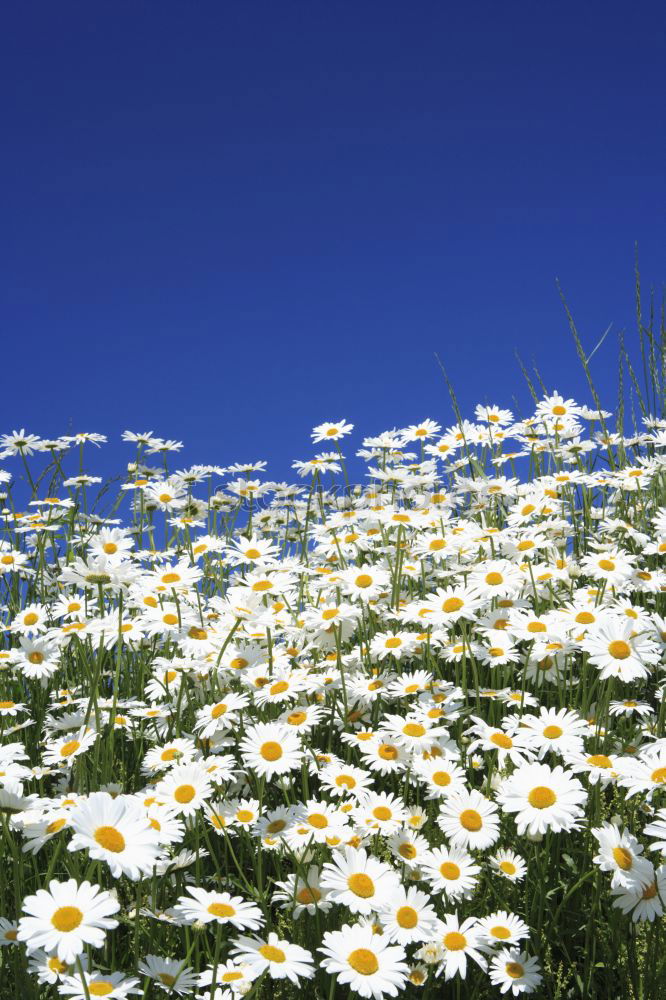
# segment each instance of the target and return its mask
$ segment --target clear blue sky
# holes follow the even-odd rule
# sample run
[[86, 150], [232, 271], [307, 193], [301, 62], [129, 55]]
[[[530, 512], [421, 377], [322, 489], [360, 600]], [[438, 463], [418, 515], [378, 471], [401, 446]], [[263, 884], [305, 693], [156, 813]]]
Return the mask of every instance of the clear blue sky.
[[[448, 425], [453, 417], [434, 352], [441, 355], [467, 412], [480, 400], [528, 408], [528, 397], [512, 352], [536, 361], [550, 386], [588, 399], [554, 284], [559, 276], [589, 349], [609, 324], [633, 331], [633, 252], [638, 241], [645, 284], [660, 287], [665, 277], [666, 23], [662, 3], [588, 3], [308, 2], [100, 2], [26, 2], [5, 4], [0, 15], [2, 249], [0, 310], [3, 378], [1, 432], [19, 425], [46, 437], [81, 429], [119, 435], [125, 427], [186, 440], [184, 460], [219, 462], [268, 458], [275, 476], [286, 477], [291, 457], [310, 457], [309, 430], [315, 422], [346, 417], [368, 434], [431, 416]], [[616, 349], [610, 338], [595, 358], [595, 375], [615, 393]]]

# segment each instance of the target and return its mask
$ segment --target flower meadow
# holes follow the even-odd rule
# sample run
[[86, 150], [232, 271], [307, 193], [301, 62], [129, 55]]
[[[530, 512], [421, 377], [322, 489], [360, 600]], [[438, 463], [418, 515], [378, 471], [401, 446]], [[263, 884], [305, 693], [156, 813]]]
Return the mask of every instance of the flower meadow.
[[47, 441], [23, 430], [1, 436], [0, 783], [0, 997], [193, 997], [205, 999], [316, 997], [609, 997], [655, 998], [666, 995], [663, 919], [666, 896], [666, 750], [664, 701], [666, 633], [666, 420], [646, 414], [631, 437], [609, 429], [610, 412], [543, 391], [528, 418], [488, 404], [446, 429], [433, 420], [358, 440], [354, 457], [368, 463], [362, 485], [350, 484], [345, 456], [356, 433], [343, 419], [314, 428], [315, 456], [294, 463], [296, 485], [268, 480], [265, 462], [169, 470], [181, 443], [126, 431], [129, 469], [105, 483], [85, 470], [105, 438], [89, 432]]

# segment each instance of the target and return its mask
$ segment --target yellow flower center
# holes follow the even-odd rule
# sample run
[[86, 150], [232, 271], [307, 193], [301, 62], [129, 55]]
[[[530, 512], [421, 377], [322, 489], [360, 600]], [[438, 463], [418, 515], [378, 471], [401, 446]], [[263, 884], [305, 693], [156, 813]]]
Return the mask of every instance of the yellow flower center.
[[61, 747], [60, 752], [60, 757], [68, 757], [75, 753], [80, 747], [80, 742], [76, 740], [72, 740], [67, 742]]
[[505, 733], [497, 732], [490, 735], [490, 742], [494, 743], [497, 746], [504, 749], [509, 749], [513, 747], [513, 741]]
[[612, 849], [613, 859], [619, 868], [624, 871], [630, 871], [633, 865], [633, 857], [630, 851], [623, 847], [619, 846]]
[[357, 782], [351, 775], [342, 775], [336, 776], [335, 783], [338, 787], [346, 787], [352, 789], [356, 787]]
[[403, 734], [415, 738], [422, 737], [426, 732], [425, 726], [415, 723], [407, 723], [402, 730]]
[[373, 811], [373, 815], [377, 820], [382, 821], [386, 821], [390, 820], [392, 816], [392, 812], [388, 807], [384, 806], [377, 806]]
[[433, 773], [432, 778], [433, 783], [440, 787], [445, 787], [449, 785], [451, 781], [450, 774], [444, 771], [438, 771]]
[[191, 784], [184, 784], [178, 786], [175, 790], [174, 797], [177, 802], [181, 804], [186, 804], [192, 801], [196, 794], [196, 789]]
[[441, 864], [439, 870], [443, 878], [450, 880], [456, 880], [460, 877], [461, 871], [458, 865], [450, 861], [448, 861]]
[[410, 906], [401, 906], [396, 913], [396, 922], [401, 928], [408, 929], [414, 928], [418, 922], [418, 914], [416, 910]]
[[259, 952], [263, 958], [270, 962], [282, 964], [286, 961], [286, 955], [283, 950], [272, 945], [266, 944], [259, 948]]
[[467, 944], [466, 937], [462, 934], [456, 931], [452, 931], [445, 934], [443, 942], [445, 948], [451, 951], [463, 951]]
[[321, 893], [318, 889], [311, 887], [304, 887], [297, 892], [296, 897], [297, 901], [302, 905], [315, 904], [321, 899]]
[[347, 958], [348, 963], [354, 971], [364, 976], [374, 975], [378, 971], [379, 967], [378, 960], [374, 952], [369, 949], [362, 948], [356, 949], [349, 954]]
[[608, 644], [608, 653], [614, 658], [622, 660], [628, 658], [631, 653], [631, 649], [628, 643], [622, 640], [615, 640]]
[[347, 880], [348, 888], [357, 896], [364, 899], [374, 896], [375, 892], [375, 888], [373, 880], [367, 875], [362, 873], [350, 875]]
[[452, 613], [461, 609], [464, 603], [459, 597], [450, 597], [445, 600], [442, 605], [442, 610], [446, 613]]
[[606, 769], [612, 767], [612, 762], [610, 758], [603, 754], [596, 754], [588, 757], [587, 759], [587, 763], [592, 766]]
[[99, 826], [94, 833], [94, 839], [102, 848], [113, 853], [120, 853], [125, 850], [126, 842], [122, 834], [114, 826]]
[[65, 906], [56, 909], [51, 918], [51, 922], [55, 929], [63, 933], [69, 933], [78, 927], [81, 923], [83, 919], [83, 913], [77, 906]]
[[236, 914], [235, 908], [227, 904], [218, 902], [213, 902], [207, 907], [207, 912], [216, 917], [226, 919], [232, 917]]
[[482, 818], [478, 811], [471, 809], [466, 809], [460, 814], [459, 819], [461, 826], [465, 829], [471, 832], [477, 832], [482, 828], [483, 822]]
[[508, 962], [505, 966], [505, 970], [507, 974], [510, 978], [515, 979], [521, 978], [524, 974], [524, 967], [520, 963], [516, 962]]
[[114, 984], [107, 980], [96, 980], [88, 984], [88, 991], [91, 996], [108, 996], [114, 991]]
[[534, 808], [539, 809], [543, 809], [551, 807], [556, 802], [557, 797], [551, 789], [545, 786], [537, 786], [530, 791], [528, 795], [529, 804]]
[[280, 759], [283, 755], [283, 750], [279, 743], [274, 741], [267, 741], [260, 746], [260, 754], [265, 761], [274, 762]]
[[543, 736], [548, 739], [552, 740], [560, 738], [563, 734], [562, 728], [558, 726], [553, 724], [545, 727], [543, 731]]

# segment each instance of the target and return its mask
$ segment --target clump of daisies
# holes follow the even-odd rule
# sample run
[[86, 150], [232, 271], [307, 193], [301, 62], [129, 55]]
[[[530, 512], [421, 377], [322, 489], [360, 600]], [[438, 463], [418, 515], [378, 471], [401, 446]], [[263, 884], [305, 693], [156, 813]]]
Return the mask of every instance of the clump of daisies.
[[345, 419], [322, 422], [311, 433], [317, 452], [296, 461], [297, 485], [269, 480], [263, 460], [168, 471], [169, 456], [183, 446], [147, 431], [122, 434], [136, 452], [120, 485], [86, 472], [86, 459], [106, 438], [89, 432], [47, 440], [21, 429], [0, 437], [3, 520], [0, 541], [0, 820], [7, 865], [0, 867], [0, 996], [74, 997], [182, 996], [210, 1000], [256, 997], [438, 997], [451, 987], [475, 996], [660, 996], [666, 974], [657, 938], [666, 903], [666, 761], [664, 674], [666, 643], [666, 420], [650, 418], [629, 438], [609, 429], [610, 414], [552, 392], [523, 420], [499, 405], [478, 405], [473, 418], [445, 428], [433, 419], [363, 438], [355, 455], [369, 466], [362, 486], [353, 486], [344, 450], [354, 429]]

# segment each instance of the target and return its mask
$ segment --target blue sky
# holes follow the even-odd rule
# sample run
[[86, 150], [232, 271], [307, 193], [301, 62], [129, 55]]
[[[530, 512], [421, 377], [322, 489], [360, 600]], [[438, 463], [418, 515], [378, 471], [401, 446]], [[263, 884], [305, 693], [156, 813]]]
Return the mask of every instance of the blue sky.
[[[118, 437], [126, 427], [186, 440], [184, 460], [222, 463], [267, 458], [274, 476], [285, 479], [292, 458], [310, 458], [309, 428], [326, 419], [348, 418], [365, 434], [431, 417], [448, 426], [454, 419], [434, 353], [441, 355], [467, 415], [477, 400], [530, 407], [513, 350], [536, 362], [549, 387], [588, 399], [554, 281], [559, 277], [589, 350], [606, 328], [634, 330], [632, 258], [638, 242], [644, 285], [661, 287], [664, 277], [665, 52], [663, 7], [656, 3], [330, 3], [52, 2], [6, 4], [1, 16], [0, 79], [3, 94], [2, 217], [2, 432], [21, 426], [45, 436], [89, 429]], [[617, 369], [615, 340], [610, 337], [594, 359], [594, 374], [612, 401]], [[127, 446], [113, 444], [108, 463], [128, 458]]]

